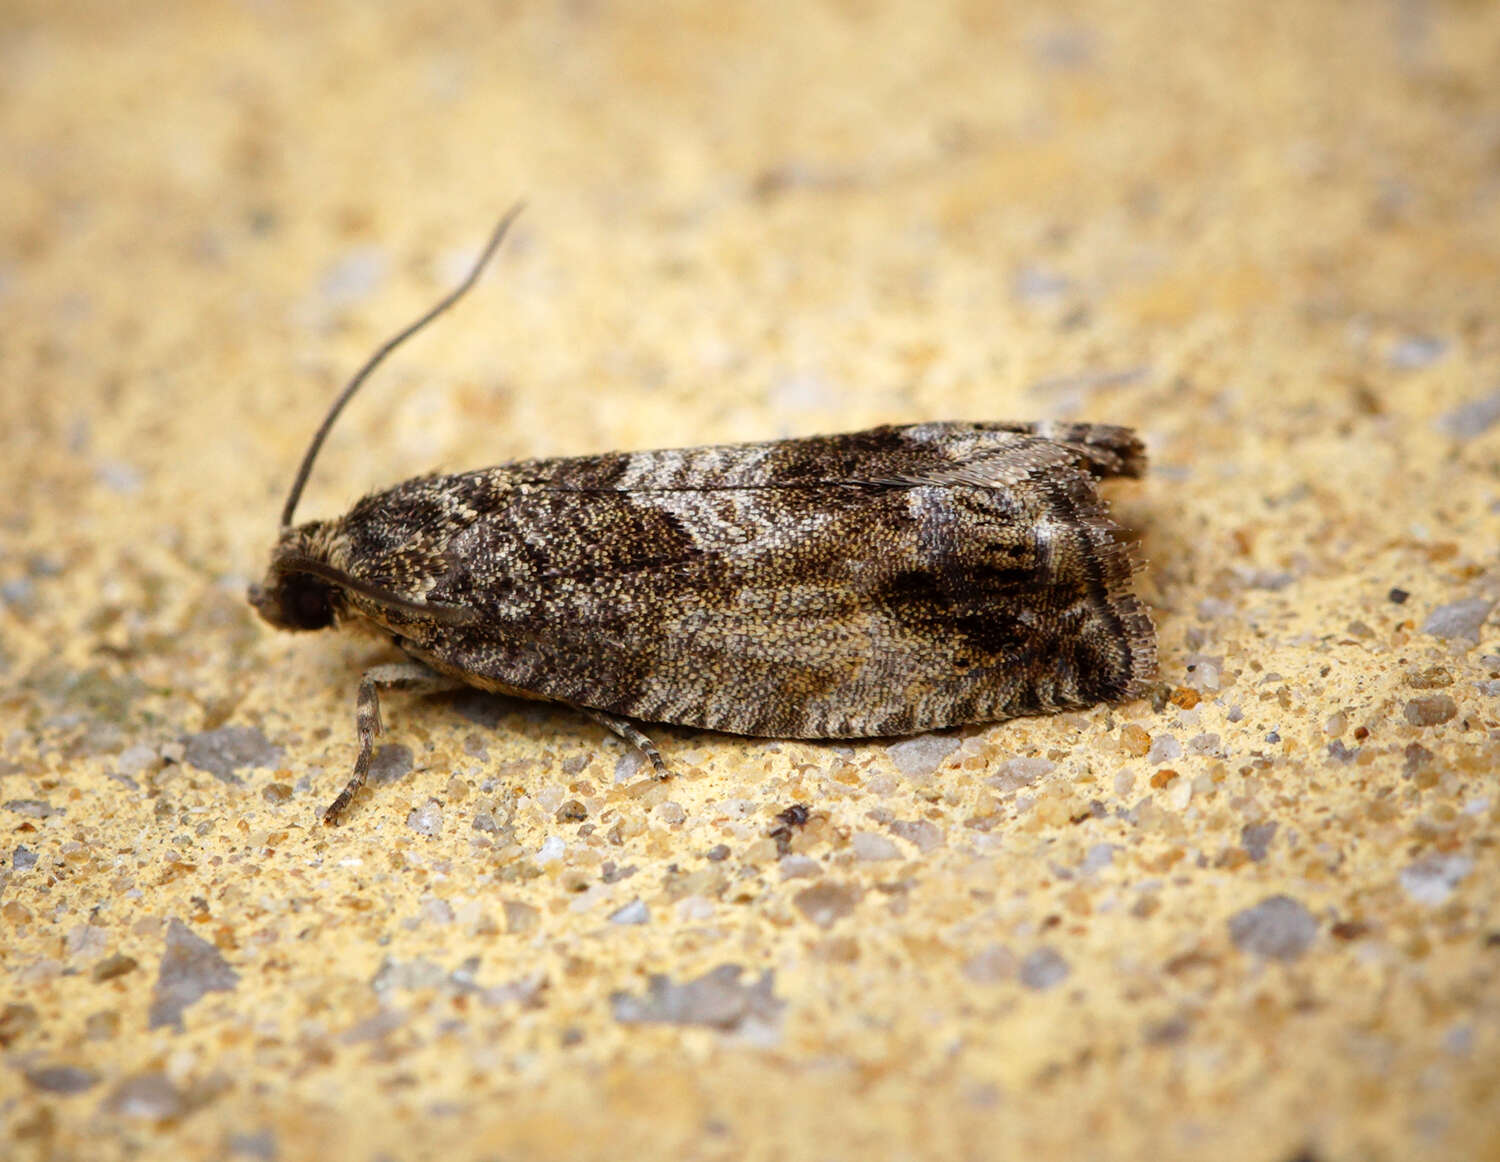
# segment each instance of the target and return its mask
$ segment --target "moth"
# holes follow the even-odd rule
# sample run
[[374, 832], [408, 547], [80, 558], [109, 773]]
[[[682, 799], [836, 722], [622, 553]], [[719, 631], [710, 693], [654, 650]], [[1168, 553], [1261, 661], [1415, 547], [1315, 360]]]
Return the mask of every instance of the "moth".
[[434, 691], [463, 685], [575, 707], [644, 752], [660, 776], [666, 764], [638, 723], [656, 722], [749, 736], [818, 739], [896, 736], [1133, 698], [1155, 674], [1156, 646], [1151, 618], [1131, 587], [1133, 557], [1097, 494], [1098, 481], [1143, 474], [1143, 443], [1126, 427], [1080, 423], [933, 422], [765, 442], [521, 461], [462, 473], [419, 477], [362, 498], [344, 517], [293, 524], [296, 505], [322, 442], [348, 400], [387, 354], [464, 295], [499, 244], [519, 206], [501, 221], [466, 280], [421, 318], [380, 347], [346, 386], [313, 438], [290, 492], [265, 580], [248, 594], [260, 616], [279, 629], [363, 628], [385, 636], [409, 660], [366, 671], [357, 698], [358, 757], [347, 785], [322, 816], [335, 824], [365, 781], [380, 722], [379, 689], [398, 686]]

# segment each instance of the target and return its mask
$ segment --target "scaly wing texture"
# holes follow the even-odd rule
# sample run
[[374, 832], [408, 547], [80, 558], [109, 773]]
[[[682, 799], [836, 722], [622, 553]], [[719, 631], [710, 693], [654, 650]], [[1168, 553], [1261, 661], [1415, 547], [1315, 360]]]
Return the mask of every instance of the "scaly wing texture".
[[1131, 563], [1094, 490], [1097, 477], [1140, 474], [1144, 455], [1133, 433], [1104, 425], [947, 424], [881, 428], [840, 436], [524, 463], [407, 483], [361, 501], [329, 534], [332, 563], [393, 591], [473, 609], [480, 622], [463, 627], [423, 626], [397, 611], [350, 602], [391, 631], [411, 654], [477, 685], [514, 689], [635, 718], [769, 737], [887, 736], [1130, 697], [1155, 670], [1154, 632], [1130, 585]]

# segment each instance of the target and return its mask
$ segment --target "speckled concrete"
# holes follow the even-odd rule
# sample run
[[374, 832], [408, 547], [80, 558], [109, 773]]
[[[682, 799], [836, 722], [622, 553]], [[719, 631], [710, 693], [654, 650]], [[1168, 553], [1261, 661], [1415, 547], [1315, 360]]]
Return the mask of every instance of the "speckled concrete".
[[[1115, 4], [638, 6], [228, 5], [9, 5], [0, 28], [0, 495], [0, 1154], [17, 1159], [908, 1159], [1463, 1159], [1500, 1156], [1500, 725], [1500, 49], [1500, 21], [1484, 3], [1180, 5]], [[675, 780], [652, 785], [618, 743], [581, 716], [496, 699], [389, 696], [379, 777], [340, 830], [314, 823], [350, 766], [357, 674], [387, 655], [370, 641], [272, 635], [245, 605], [298, 454], [338, 383], [375, 344], [451, 284], [499, 211], [521, 194], [531, 203], [512, 243], [470, 301], [385, 369], [333, 438], [303, 508], [310, 517], [414, 472], [535, 455], [756, 438], [931, 418], [1077, 417], [1136, 425], [1150, 440], [1153, 473], [1110, 494], [1150, 564], [1140, 581], [1161, 629], [1161, 689], [1136, 704], [888, 744], [814, 745], [659, 731]]]

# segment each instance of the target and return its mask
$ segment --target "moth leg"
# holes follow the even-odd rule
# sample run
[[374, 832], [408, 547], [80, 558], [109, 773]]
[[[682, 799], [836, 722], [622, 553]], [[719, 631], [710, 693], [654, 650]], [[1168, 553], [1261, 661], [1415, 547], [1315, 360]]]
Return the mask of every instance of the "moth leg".
[[652, 764], [656, 778], [665, 779], [670, 777], [670, 772], [651, 739], [627, 719], [611, 715], [590, 707], [577, 707], [580, 711], [640, 751]]
[[394, 663], [374, 667], [363, 674], [358, 691], [356, 716], [359, 750], [352, 775], [339, 795], [323, 812], [321, 819], [325, 825], [336, 825], [356, 794], [366, 781], [373, 751], [374, 740], [382, 731], [378, 692], [380, 687], [409, 689], [422, 693], [438, 693], [459, 687], [463, 683], [436, 674], [425, 666], [413, 663]]

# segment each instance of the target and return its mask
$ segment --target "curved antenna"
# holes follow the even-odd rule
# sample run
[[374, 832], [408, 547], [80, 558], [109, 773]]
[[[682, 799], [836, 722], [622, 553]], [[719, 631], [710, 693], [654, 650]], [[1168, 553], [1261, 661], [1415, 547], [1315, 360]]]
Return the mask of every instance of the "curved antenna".
[[316, 458], [331, 428], [344, 408], [362, 384], [392, 351], [454, 305], [472, 286], [502, 241], [509, 227], [524, 207], [524, 202], [517, 202], [501, 218], [476, 262], [460, 284], [419, 318], [380, 346], [346, 385], [328, 412], [313, 438], [304, 456], [281, 515], [281, 526], [283, 530], [291, 526], [295, 510]]

